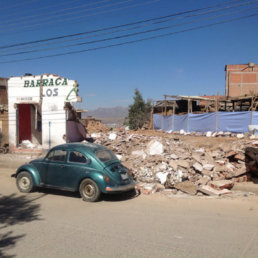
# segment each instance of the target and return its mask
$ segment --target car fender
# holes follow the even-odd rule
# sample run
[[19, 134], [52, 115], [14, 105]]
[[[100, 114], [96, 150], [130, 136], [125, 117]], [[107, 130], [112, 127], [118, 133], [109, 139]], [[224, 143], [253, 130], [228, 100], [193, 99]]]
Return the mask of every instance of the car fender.
[[98, 171], [94, 171], [94, 173], [90, 173], [86, 175], [86, 176], [81, 179], [78, 185], [78, 190], [79, 190], [80, 185], [83, 180], [88, 178], [93, 180], [98, 186], [101, 192], [107, 192], [105, 191], [106, 185], [106, 183], [104, 179], [104, 174]]
[[19, 173], [23, 171], [27, 171], [31, 175], [33, 180], [34, 186], [38, 186], [39, 185], [41, 180], [40, 179], [39, 173], [36, 167], [31, 164], [27, 164], [20, 166], [17, 170], [15, 176], [16, 177], [17, 177]]

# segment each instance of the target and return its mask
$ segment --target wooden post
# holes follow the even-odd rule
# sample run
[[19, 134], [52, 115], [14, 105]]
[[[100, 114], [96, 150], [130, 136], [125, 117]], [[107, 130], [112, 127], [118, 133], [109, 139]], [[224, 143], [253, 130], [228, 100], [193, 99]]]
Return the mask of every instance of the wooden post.
[[167, 116], [167, 105], [166, 94], [165, 97], [165, 116]]
[[218, 105], [219, 97], [219, 93], [218, 91], [215, 105], [216, 119], [216, 128], [215, 129], [217, 133], [218, 130]]
[[150, 122], [151, 120], [150, 125], [150, 129], [154, 130], [154, 123], [153, 119], [154, 107], [152, 103], [151, 114]]
[[174, 101], [173, 105], [173, 109], [172, 122], [172, 131], [174, 131], [174, 123], [175, 111], [176, 101]]
[[187, 132], [189, 132], [189, 118], [190, 104], [190, 100], [188, 97], [188, 106], [187, 119]]

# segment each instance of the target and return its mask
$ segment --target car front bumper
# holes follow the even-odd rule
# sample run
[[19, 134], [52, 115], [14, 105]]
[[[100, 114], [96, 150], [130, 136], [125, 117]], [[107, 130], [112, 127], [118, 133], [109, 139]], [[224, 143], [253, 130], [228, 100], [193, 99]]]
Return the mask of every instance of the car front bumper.
[[105, 188], [106, 192], [121, 192], [128, 191], [134, 189], [135, 189], [135, 184], [134, 182], [126, 185], [115, 186], [113, 187], [114, 186], [109, 186]]

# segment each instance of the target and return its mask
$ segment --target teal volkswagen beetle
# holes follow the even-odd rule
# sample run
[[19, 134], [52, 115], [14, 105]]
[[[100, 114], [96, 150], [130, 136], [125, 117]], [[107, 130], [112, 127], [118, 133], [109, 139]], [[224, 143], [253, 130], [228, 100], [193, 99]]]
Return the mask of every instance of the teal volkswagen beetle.
[[67, 144], [59, 145], [51, 149], [44, 158], [36, 159], [19, 167], [13, 176], [16, 178], [16, 184], [19, 190], [26, 193], [30, 192], [37, 187], [44, 187], [57, 188], [62, 190], [75, 191], [79, 191], [83, 200], [91, 202], [97, 201], [100, 197], [101, 193], [119, 193], [135, 189], [135, 183], [132, 178], [128, 175], [128, 169], [122, 165], [115, 155], [108, 149], [100, 145], [89, 143], [69, 143]]

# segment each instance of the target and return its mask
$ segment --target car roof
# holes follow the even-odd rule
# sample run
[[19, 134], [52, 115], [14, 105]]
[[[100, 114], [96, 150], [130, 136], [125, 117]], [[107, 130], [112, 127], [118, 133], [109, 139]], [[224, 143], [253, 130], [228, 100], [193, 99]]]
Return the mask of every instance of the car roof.
[[97, 144], [86, 142], [82, 142], [78, 143], [68, 143], [55, 146], [52, 150], [60, 149], [67, 150], [76, 150], [82, 152], [89, 152], [94, 153], [99, 150], [106, 149], [104, 150], [108, 149], [103, 146], [98, 144]]

